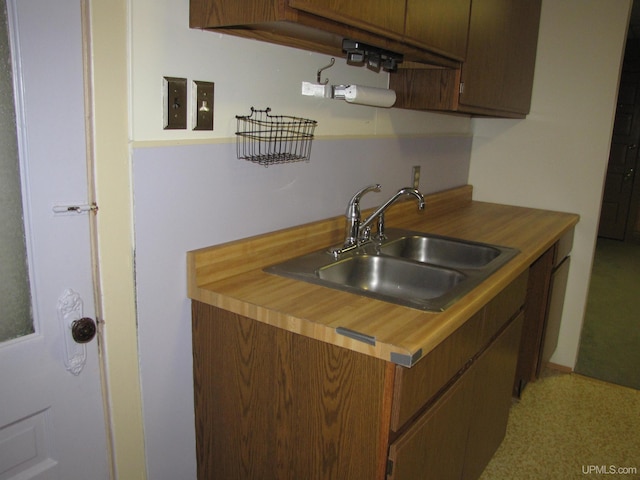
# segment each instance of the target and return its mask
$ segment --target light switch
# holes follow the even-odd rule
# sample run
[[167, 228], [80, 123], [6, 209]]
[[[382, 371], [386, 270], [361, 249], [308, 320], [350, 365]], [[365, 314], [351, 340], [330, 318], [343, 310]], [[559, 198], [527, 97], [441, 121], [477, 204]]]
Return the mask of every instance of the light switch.
[[163, 88], [164, 96], [163, 100], [164, 106], [164, 129], [187, 129], [187, 82], [186, 78], [164, 77]]
[[194, 125], [193, 130], [213, 130], [214, 120], [213, 110], [214, 106], [214, 82], [198, 81], [193, 81], [193, 109]]

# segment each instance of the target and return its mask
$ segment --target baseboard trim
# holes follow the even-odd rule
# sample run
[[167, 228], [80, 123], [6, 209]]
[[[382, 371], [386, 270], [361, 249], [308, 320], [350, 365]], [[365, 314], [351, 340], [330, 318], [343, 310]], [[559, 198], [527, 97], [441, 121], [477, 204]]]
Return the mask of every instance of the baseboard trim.
[[573, 369], [567, 366], [557, 364], [550, 362], [549, 362], [545, 364], [546, 368], [557, 371], [563, 373], [573, 373]]

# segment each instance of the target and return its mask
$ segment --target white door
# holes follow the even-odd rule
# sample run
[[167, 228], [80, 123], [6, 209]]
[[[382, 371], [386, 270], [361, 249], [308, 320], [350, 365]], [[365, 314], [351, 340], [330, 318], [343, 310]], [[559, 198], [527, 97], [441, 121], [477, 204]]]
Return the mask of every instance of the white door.
[[[88, 343], [80, 344], [73, 341], [69, 325], [80, 317], [95, 317], [90, 235], [90, 216], [95, 213], [81, 212], [54, 213], [54, 206], [85, 205], [88, 201], [83, 66], [83, 40], [81, 0], [6, 0], [17, 104], [17, 143], [22, 166], [22, 191], [30, 285], [33, 332], [0, 341], [0, 480], [34, 479], [89, 480], [109, 479], [109, 461], [101, 385], [97, 337]], [[6, 279], [10, 275], [5, 265], [0, 265], [0, 275]], [[14, 322], [14, 318], [0, 318], [0, 322]], [[0, 229], [10, 228], [0, 223]]]

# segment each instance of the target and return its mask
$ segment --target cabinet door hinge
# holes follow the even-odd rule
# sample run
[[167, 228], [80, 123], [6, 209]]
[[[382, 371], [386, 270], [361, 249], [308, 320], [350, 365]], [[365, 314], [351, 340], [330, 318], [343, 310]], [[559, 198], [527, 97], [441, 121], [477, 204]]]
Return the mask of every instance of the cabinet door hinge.
[[464, 94], [464, 82], [460, 82], [459, 87], [459, 93], [460, 95]]
[[392, 460], [388, 459], [387, 463], [386, 474], [388, 476], [392, 475], [393, 471], [393, 468], [394, 464]]

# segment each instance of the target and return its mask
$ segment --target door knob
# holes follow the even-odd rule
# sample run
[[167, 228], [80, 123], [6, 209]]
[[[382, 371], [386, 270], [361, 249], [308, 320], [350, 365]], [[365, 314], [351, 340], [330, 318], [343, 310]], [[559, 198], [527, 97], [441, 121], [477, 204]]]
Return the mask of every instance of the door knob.
[[631, 179], [633, 175], [635, 169], [631, 168], [625, 174], [623, 178], [623, 181], [627, 181]]
[[72, 322], [71, 329], [72, 336], [75, 342], [82, 344], [87, 343], [93, 339], [96, 333], [96, 325], [94, 320], [88, 317], [84, 317], [79, 319]]
[[627, 148], [630, 150], [635, 149], [636, 149], [638, 145], [636, 144], [630, 144], [630, 146], [629, 144]]

